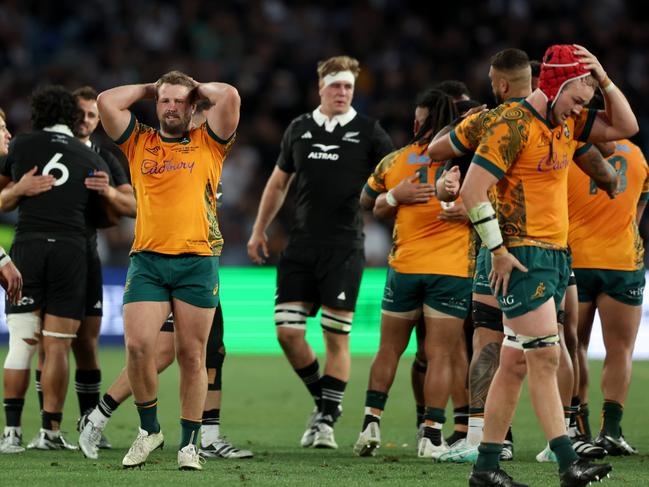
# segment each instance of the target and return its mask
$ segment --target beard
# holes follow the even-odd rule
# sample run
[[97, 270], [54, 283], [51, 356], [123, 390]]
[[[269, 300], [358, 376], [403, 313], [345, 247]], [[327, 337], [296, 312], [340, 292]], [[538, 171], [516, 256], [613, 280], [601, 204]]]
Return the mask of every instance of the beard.
[[185, 117], [178, 113], [175, 117], [167, 117], [167, 115], [163, 115], [160, 119], [160, 125], [163, 131], [168, 134], [174, 136], [180, 136], [186, 132], [189, 127], [189, 123], [191, 119], [189, 116]]

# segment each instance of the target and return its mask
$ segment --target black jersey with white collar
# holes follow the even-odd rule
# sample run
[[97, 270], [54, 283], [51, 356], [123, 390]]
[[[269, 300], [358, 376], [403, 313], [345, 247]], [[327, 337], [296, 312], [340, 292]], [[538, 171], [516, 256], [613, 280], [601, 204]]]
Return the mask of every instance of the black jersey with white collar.
[[314, 120], [312, 113], [306, 113], [292, 121], [284, 133], [277, 165], [283, 171], [295, 174], [296, 202], [295, 221], [290, 233], [290, 244], [363, 248], [362, 217], [359, 204], [360, 193], [370, 173], [382, 158], [393, 150], [391, 139], [377, 120], [358, 113], [344, 125], [336, 124], [332, 131], [328, 131]]
[[60, 132], [38, 130], [34, 132], [15, 137], [10, 146], [6, 162], [6, 171], [10, 171], [13, 180], [17, 181], [35, 166], [37, 167], [36, 175], [50, 174], [56, 178], [56, 182], [51, 189], [33, 197], [22, 197], [18, 207], [19, 215], [16, 231], [17, 239], [25, 234], [36, 233], [43, 235], [80, 237], [85, 241], [87, 233], [86, 220], [86, 212], [98, 203], [99, 195], [85, 186], [84, 181], [95, 169], [108, 172], [108, 168], [99, 155], [74, 137]]

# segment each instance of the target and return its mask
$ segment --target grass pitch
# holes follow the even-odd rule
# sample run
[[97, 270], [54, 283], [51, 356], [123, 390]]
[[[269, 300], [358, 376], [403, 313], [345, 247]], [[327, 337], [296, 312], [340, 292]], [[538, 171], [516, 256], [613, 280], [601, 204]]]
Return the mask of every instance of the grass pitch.
[[[0, 486], [88, 486], [209, 485], [293, 485], [297, 486], [326, 485], [388, 485], [466, 486], [470, 469], [468, 465], [435, 464], [415, 457], [415, 410], [409, 383], [410, 358], [404, 359], [391, 392], [382, 422], [383, 445], [374, 459], [352, 457], [351, 450], [362, 422], [364, 397], [371, 357], [353, 356], [352, 376], [344, 400], [344, 413], [336, 428], [336, 438], [340, 447], [337, 451], [304, 449], [298, 445], [312, 403], [304, 388], [283, 357], [232, 355], [227, 358], [224, 373], [224, 398], [222, 412], [222, 431], [235, 445], [253, 450], [255, 458], [251, 460], [208, 460], [202, 472], [181, 472], [177, 470], [176, 454], [179, 437], [177, 368], [173, 366], [160, 377], [159, 414], [166, 445], [164, 451], [153, 452], [143, 470], [126, 471], [121, 468], [121, 459], [137, 432], [138, 418], [131, 400], [123, 404], [113, 416], [105, 433], [113, 445], [113, 450], [101, 452], [98, 461], [87, 460], [78, 452], [43, 452], [27, 451], [21, 455], [0, 455]], [[635, 362], [632, 386], [623, 421], [626, 438], [642, 452], [638, 457], [609, 459], [615, 467], [607, 486], [649, 486], [649, 426], [646, 409], [649, 399], [649, 362]], [[514, 422], [515, 460], [503, 466], [519, 481], [535, 486], [557, 486], [556, 465], [535, 463], [534, 457], [545, 445], [525, 391]], [[105, 390], [125, 362], [123, 352], [119, 347], [107, 347], [101, 353]], [[38, 430], [39, 424], [36, 395], [32, 387], [28, 394], [23, 424], [25, 440], [29, 440]], [[63, 429], [69, 432], [67, 438], [76, 443], [75, 423], [78, 413], [76, 397], [71, 383], [65, 412]], [[602, 362], [593, 362], [591, 366], [593, 387], [591, 396], [592, 428], [596, 431], [601, 397], [597, 389]], [[2, 359], [7, 351], [3, 348], [0, 353]]]

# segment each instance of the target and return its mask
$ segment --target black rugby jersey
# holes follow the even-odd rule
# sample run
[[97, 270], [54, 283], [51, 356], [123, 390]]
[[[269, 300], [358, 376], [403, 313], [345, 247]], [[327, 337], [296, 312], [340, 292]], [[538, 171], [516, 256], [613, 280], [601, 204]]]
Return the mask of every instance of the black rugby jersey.
[[289, 244], [295, 244], [363, 248], [362, 218], [359, 202], [360, 193], [370, 173], [382, 158], [393, 150], [391, 139], [377, 120], [358, 113], [348, 122], [343, 125], [337, 124], [331, 133], [315, 121], [312, 113], [306, 113], [292, 121], [284, 134], [277, 163], [278, 167], [287, 173], [295, 173], [296, 200], [295, 221], [290, 233]]
[[19, 216], [16, 228], [16, 239], [25, 234], [36, 233], [43, 235], [81, 237], [85, 240], [87, 233], [86, 211], [90, 211], [99, 206], [99, 194], [86, 188], [84, 181], [94, 170], [110, 171], [99, 155], [73, 136], [57, 131], [38, 131], [16, 136], [10, 145], [5, 171], [10, 170], [13, 181], [18, 181], [28, 171], [37, 166], [37, 175], [50, 174], [56, 178], [56, 182], [52, 189], [33, 197], [25, 197], [20, 200], [18, 208]]

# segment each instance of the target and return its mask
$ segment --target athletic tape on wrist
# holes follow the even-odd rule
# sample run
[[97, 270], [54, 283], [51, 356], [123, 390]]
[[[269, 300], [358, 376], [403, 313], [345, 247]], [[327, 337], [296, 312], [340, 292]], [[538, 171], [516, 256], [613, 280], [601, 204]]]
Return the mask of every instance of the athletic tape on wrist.
[[468, 211], [468, 215], [482, 241], [487, 247], [491, 251], [495, 250], [503, 245], [503, 241], [495, 211], [490, 202], [481, 202]]
[[393, 207], [397, 207], [399, 204], [392, 192], [392, 190], [391, 190], [386, 193], [386, 200], [387, 204]]

